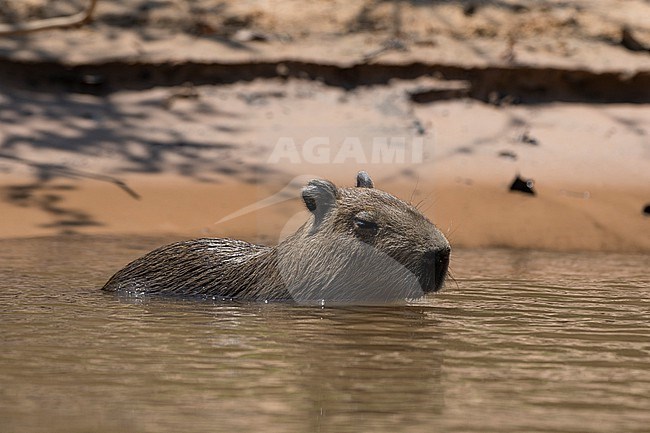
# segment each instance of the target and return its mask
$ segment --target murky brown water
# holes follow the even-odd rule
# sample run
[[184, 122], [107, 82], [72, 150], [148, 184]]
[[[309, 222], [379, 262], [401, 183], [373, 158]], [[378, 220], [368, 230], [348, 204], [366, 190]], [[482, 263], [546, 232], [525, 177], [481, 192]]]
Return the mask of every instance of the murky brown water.
[[347, 432], [447, 431], [452, 432], [648, 432], [650, 424], [650, 257], [642, 255], [568, 254], [493, 250], [455, 252], [452, 266], [458, 281], [440, 294], [407, 306], [324, 308], [285, 305], [223, 304], [163, 299], [143, 300], [125, 299], [96, 290], [122, 263], [169, 239], [119, 239], [75, 237], [68, 239], [0, 240], [0, 432], [204, 432], [208, 431]]

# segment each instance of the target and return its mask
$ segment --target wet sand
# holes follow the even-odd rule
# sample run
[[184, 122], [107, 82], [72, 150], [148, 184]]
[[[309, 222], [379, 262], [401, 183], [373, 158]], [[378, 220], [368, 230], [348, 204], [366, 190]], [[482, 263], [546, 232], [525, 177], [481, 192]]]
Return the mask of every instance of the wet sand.
[[[238, 183], [209, 184], [196, 182], [176, 176], [132, 177], [128, 184], [143, 197], [135, 200], [113, 185], [91, 181], [56, 181], [42, 197], [67, 186], [75, 189], [65, 190], [65, 201], [50, 207], [2, 205], [3, 223], [0, 227], [0, 237], [28, 237], [60, 233], [172, 235], [184, 238], [209, 236], [241, 238], [274, 245], [308, 218], [296, 187], [276, 204], [254, 205], [284, 190], [281, 184], [263, 186]], [[491, 185], [453, 183], [439, 184], [420, 180], [418, 190], [414, 192], [415, 184], [381, 182], [382, 177], [374, 174], [379, 186], [398, 196], [417, 203], [423, 200], [419, 206], [449, 237], [454, 247], [507, 247], [567, 251], [577, 250], [594, 251], [650, 252], [650, 239], [646, 236], [649, 218], [642, 215], [637, 206], [647, 195], [624, 189], [600, 189], [592, 191], [590, 199], [573, 196], [556, 189], [541, 189], [537, 197], [505, 191], [502, 187]], [[339, 176], [341, 185], [352, 183]], [[237, 214], [251, 205], [250, 213]]]

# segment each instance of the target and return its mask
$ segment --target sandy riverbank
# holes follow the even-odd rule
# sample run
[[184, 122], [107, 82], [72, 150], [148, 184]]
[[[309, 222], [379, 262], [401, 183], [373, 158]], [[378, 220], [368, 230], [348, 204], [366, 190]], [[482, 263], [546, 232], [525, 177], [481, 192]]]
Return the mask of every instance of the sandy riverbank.
[[[169, 98], [184, 88], [113, 93], [107, 105], [104, 97], [81, 95], [58, 98], [8, 90], [4, 94], [18, 109], [29, 113], [29, 122], [6, 122], [4, 129], [7, 138], [0, 162], [2, 237], [46, 235], [67, 232], [96, 233], [177, 234], [181, 236], [230, 236], [277, 243], [283, 231], [304, 220], [298, 189], [311, 177], [327, 177], [341, 185], [351, 185], [358, 169], [370, 171], [378, 186], [419, 205], [461, 248], [495, 246], [560, 250], [650, 251], [649, 219], [641, 210], [650, 199], [649, 153], [645, 106], [625, 104], [594, 105], [565, 103], [499, 107], [472, 100], [443, 101], [432, 104], [413, 104], [399, 82], [347, 92], [307, 81], [287, 82], [260, 80], [252, 83], [194, 87], [196, 97], [169, 102]], [[374, 139], [401, 138], [406, 142], [402, 159], [399, 153], [384, 155], [388, 160], [373, 160]], [[536, 196], [508, 191], [516, 174], [535, 180]], [[245, 214], [219, 224], [214, 223], [244, 208]], [[314, 139], [325, 140], [310, 148], [305, 144]], [[360, 152], [350, 150], [345, 143], [352, 143]], [[297, 144], [292, 151], [282, 143]], [[63, 123], [56, 114], [67, 113]]]
[[[150, 7], [140, 2], [137, 25], [128, 21], [135, 5], [123, 1], [101, 4], [94, 24], [81, 28], [0, 39], [0, 59], [4, 66], [0, 91], [0, 237], [25, 237], [65, 233], [210, 235], [239, 237], [273, 243], [304, 218], [298, 190], [309, 177], [326, 177], [342, 185], [351, 185], [358, 169], [368, 170], [379, 187], [418, 204], [458, 247], [505, 247], [571, 250], [650, 252], [650, 218], [641, 211], [650, 201], [650, 110], [646, 91], [636, 85], [648, 81], [650, 54], [621, 45], [621, 29], [631, 27], [640, 44], [650, 43], [650, 32], [639, 19], [649, 6], [645, 2], [631, 1], [626, 9], [609, 7], [607, 1], [590, 3], [564, 2], [549, 6], [484, 3], [473, 9], [468, 1], [421, 8], [411, 3], [339, 5], [329, 21], [318, 20], [314, 10], [299, 13], [289, 0], [282, 3], [285, 9], [245, 8], [230, 3], [216, 15], [208, 2], [180, 12], [169, 5]], [[536, 196], [508, 191], [516, 174], [535, 180]], [[13, 10], [24, 19], [46, 17], [60, 12], [44, 8]], [[214, 223], [252, 205], [255, 210], [218, 224]]]
[[[207, 184], [172, 176], [152, 178], [132, 178], [128, 184], [141, 195], [141, 200], [135, 200], [114, 186], [94, 181], [55, 181], [42, 191], [34, 193], [29, 205], [20, 206], [3, 204], [0, 237], [17, 237], [48, 235], [57, 233], [177, 235], [181, 237], [226, 236], [273, 244], [308, 218], [296, 189], [289, 190], [277, 203], [267, 206], [263, 204], [240, 216], [238, 212], [283, 190], [280, 184], [264, 186], [237, 183]], [[382, 175], [376, 177], [377, 183], [392, 193], [408, 199], [413, 194], [413, 201], [425, 200], [420, 208], [448, 235], [455, 247], [509, 247], [569, 251], [573, 250], [639, 252], [650, 252], [650, 241], [646, 235], [649, 218], [641, 216], [637, 204], [648, 195], [623, 189], [598, 189], [587, 199], [571, 196], [554, 189], [542, 189], [536, 198], [506, 191], [495, 185], [433, 184], [421, 179], [418, 192], [413, 193], [414, 184], [382, 182]]]

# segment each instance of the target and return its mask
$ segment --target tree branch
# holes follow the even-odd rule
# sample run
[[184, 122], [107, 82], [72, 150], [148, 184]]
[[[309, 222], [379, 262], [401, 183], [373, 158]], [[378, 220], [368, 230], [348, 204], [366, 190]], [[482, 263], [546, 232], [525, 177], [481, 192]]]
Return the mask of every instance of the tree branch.
[[85, 10], [76, 14], [69, 16], [57, 17], [44, 19], [30, 22], [11, 24], [0, 24], [0, 36], [6, 36], [24, 34], [33, 32], [60, 28], [64, 28], [78, 26], [86, 24], [92, 20], [92, 16], [95, 10], [98, 0], [89, 0], [89, 3]]

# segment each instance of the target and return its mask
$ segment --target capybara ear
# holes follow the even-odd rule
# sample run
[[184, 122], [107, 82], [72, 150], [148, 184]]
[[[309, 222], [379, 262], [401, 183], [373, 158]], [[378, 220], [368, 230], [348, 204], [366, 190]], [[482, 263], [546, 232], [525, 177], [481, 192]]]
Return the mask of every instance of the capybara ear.
[[338, 196], [338, 189], [332, 182], [325, 180], [315, 179], [310, 181], [302, 190], [302, 197], [308, 210], [314, 214], [316, 220], [316, 224], [320, 223], [324, 217], [332, 208], [336, 206], [336, 200]]
[[357, 175], [357, 187], [371, 188], [375, 188], [373, 182], [367, 172], [363, 171], [359, 171]]

